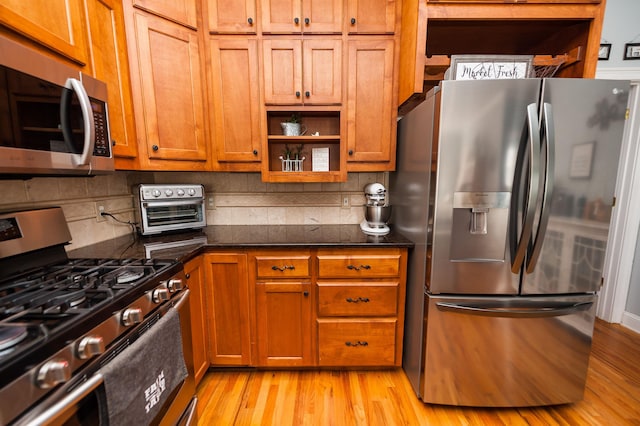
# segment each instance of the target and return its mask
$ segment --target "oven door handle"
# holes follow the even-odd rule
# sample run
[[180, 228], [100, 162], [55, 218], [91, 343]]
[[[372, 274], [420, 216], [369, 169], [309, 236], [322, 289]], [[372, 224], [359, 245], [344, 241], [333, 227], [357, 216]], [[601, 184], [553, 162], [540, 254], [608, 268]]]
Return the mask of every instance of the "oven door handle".
[[177, 310], [181, 310], [180, 309], [184, 303], [186, 303], [187, 300], [190, 293], [190, 289], [186, 289], [182, 291], [181, 292], [181, 293], [176, 299], [173, 303], [173, 308]]
[[204, 202], [204, 200], [200, 199], [197, 200], [194, 199], [190, 200], [179, 200], [167, 202], [156, 201], [148, 202], [143, 202], [142, 204], [145, 208], [152, 207], [169, 207], [189, 205], [202, 205]]
[[37, 426], [50, 424], [69, 409], [80, 402], [84, 398], [92, 392], [104, 382], [103, 374], [97, 373], [84, 383], [65, 396], [60, 400], [33, 419], [27, 421], [30, 426]]

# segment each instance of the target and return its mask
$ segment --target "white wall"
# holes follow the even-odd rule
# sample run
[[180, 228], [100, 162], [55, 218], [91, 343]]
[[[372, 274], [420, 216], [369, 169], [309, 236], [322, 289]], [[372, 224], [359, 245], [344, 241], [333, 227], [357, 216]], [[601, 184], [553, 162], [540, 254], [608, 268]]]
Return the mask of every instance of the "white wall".
[[[639, 181], [640, 165], [638, 124], [640, 115], [637, 99], [630, 106], [630, 115], [626, 124], [625, 139], [626, 149], [622, 148], [629, 156], [621, 160], [620, 168], [627, 174], [619, 180], [618, 191], [620, 214], [616, 223], [612, 225], [613, 234], [609, 242], [609, 258], [605, 267], [605, 286], [601, 295], [601, 305], [598, 311], [599, 316], [610, 322], [620, 322], [640, 333], [640, 235], [637, 231], [640, 223], [640, 215], [635, 211], [640, 199], [633, 191]], [[640, 0], [607, 0], [601, 42], [612, 44], [609, 60], [599, 60], [596, 76], [600, 78], [613, 78], [628, 79], [635, 83], [636, 92], [640, 82], [640, 60], [623, 60], [625, 43], [640, 43], [640, 25], [637, 20], [640, 15]]]

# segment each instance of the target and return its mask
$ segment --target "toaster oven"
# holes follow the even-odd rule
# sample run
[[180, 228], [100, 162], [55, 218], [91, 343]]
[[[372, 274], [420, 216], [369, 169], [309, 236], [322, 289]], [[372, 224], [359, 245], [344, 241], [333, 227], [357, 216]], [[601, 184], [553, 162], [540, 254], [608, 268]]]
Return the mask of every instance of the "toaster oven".
[[205, 199], [204, 186], [195, 184], [139, 184], [135, 193], [135, 204], [140, 235], [150, 235], [166, 232], [196, 229], [206, 226]]

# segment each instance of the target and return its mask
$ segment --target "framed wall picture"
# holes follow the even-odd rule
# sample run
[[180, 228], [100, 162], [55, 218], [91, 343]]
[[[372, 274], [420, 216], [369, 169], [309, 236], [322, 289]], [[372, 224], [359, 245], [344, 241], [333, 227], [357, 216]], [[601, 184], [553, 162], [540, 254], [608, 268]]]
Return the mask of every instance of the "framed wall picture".
[[626, 43], [625, 46], [623, 59], [626, 60], [640, 60], [640, 43]]
[[609, 60], [609, 58], [611, 50], [611, 46], [613, 46], [609, 43], [601, 43], [599, 48], [598, 59], [599, 60]]

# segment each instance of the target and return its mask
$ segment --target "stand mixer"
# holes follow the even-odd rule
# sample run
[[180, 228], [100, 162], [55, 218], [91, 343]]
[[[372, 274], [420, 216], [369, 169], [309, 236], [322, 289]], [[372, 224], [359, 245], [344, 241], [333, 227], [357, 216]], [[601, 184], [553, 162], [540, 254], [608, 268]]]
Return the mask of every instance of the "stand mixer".
[[391, 207], [387, 202], [386, 195], [386, 188], [381, 183], [372, 183], [365, 185], [364, 190], [365, 196], [367, 200], [367, 204], [363, 206], [364, 210], [365, 219], [360, 225], [361, 229], [365, 234], [372, 235], [385, 235], [391, 231], [387, 224], [391, 213]]

